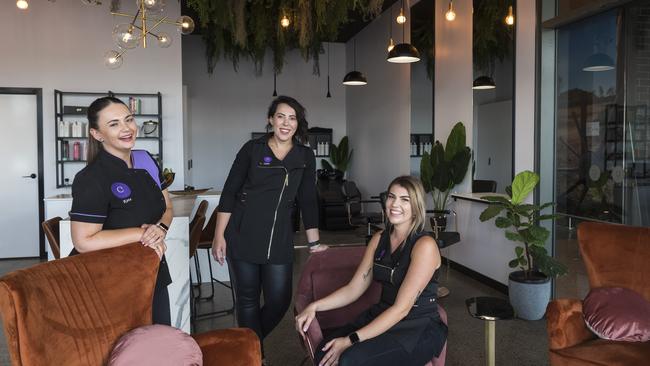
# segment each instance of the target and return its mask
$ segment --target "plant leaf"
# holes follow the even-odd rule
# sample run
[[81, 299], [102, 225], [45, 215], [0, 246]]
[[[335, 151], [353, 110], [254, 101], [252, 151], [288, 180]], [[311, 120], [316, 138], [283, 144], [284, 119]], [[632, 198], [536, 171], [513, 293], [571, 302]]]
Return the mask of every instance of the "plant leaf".
[[468, 147], [463, 147], [452, 159], [450, 163], [451, 173], [451, 179], [454, 185], [460, 184], [464, 179], [467, 173], [469, 167], [469, 163], [471, 159], [471, 149]]
[[512, 222], [510, 219], [500, 216], [502, 217], [497, 217], [495, 221], [495, 225], [499, 228], [504, 228], [504, 229], [509, 227], [512, 226]]
[[535, 241], [543, 243], [547, 240], [550, 234], [550, 233], [546, 228], [539, 226], [534, 225], [534, 226], [529, 227], [527, 230], [530, 235], [534, 240], [530, 241]]
[[519, 262], [518, 258], [511, 260], [508, 265], [509, 265], [510, 268], [516, 268], [518, 266]]
[[503, 205], [491, 204], [480, 214], [479, 220], [480, 218], [480, 221], [484, 222], [493, 218], [499, 214], [505, 207]]
[[523, 238], [520, 234], [516, 232], [506, 231], [505, 234], [506, 238], [512, 241], [515, 241], [524, 242]]
[[482, 199], [492, 202], [498, 202], [508, 206], [510, 205], [510, 201], [504, 197], [498, 196], [483, 196]]
[[423, 152], [420, 164], [420, 177], [423, 184], [423, 187], [426, 193], [428, 193], [432, 191], [434, 187], [432, 185], [432, 178], [433, 172], [432, 174], [431, 157], [428, 152]]
[[524, 249], [524, 248], [520, 246], [516, 246], [518, 247], [515, 247], [515, 252], [517, 256], [517, 257], [521, 257], [523, 255]]
[[516, 205], [522, 203], [535, 187], [539, 181], [539, 177], [536, 173], [529, 171], [524, 171], [517, 174], [514, 179], [512, 185], [512, 203]]
[[326, 160], [325, 159], [321, 159], [321, 165], [323, 169], [328, 170], [334, 170], [334, 169], [330, 163]]
[[447, 139], [445, 147], [445, 157], [444, 157], [447, 162], [451, 162], [455, 157], [459, 153], [466, 148], [466, 131], [464, 126], [462, 122], [457, 122], [452, 129]]
[[539, 222], [540, 221], [552, 219], [555, 219], [559, 216], [552, 214], [548, 215], [542, 215], [538, 217]]

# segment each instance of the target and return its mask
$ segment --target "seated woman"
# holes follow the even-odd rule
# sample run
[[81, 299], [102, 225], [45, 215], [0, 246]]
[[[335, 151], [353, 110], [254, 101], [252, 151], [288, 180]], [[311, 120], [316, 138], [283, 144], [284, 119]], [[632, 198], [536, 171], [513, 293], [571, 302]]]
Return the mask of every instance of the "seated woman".
[[355, 301], [367, 290], [374, 278], [382, 284], [381, 300], [358, 317], [356, 321], [336, 330], [321, 343], [315, 356], [318, 365], [358, 366], [363, 365], [413, 365], [421, 366], [440, 354], [447, 338], [447, 327], [440, 319], [437, 309], [436, 297], [437, 287], [437, 270], [440, 266], [441, 258], [435, 240], [424, 231], [425, 213], [424, 189], [418, 179], [408, 176], [402, 176], [393, 180], [389, 185], [385, 211], [388, 219], [386, 231], [376, 233], [370, 241], [360, 264], [349, 283], [326, 297], [312, 303], [296, 317], [296, 328], [303, 336], [318, 311], [325, 311], [346, 306]]

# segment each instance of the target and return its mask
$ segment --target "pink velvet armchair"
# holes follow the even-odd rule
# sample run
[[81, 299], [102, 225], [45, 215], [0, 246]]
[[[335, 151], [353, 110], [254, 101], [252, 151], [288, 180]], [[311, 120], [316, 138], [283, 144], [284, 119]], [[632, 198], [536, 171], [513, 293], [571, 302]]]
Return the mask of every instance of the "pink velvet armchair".
[[[331, 293], [349, 282], [362, 258], [366, 247], [361, 245], [352, 247], [345, 247], [331, 248], [326, 251], [312, 254], [306, 262], [300, 277], [295, 298], [294, 313], [298, 314], [310, 303]], [[356, 319], [360, 313], [378, 301], [381, 293], [381, 285], [374, 281], [370, 288], [355, 302], [343, 308], [318, 313], [306, 333], [306, 338], [301, 340], [309, 358], [313, 363], [315, 350], [323, 339], [323, 330], [340, 327]], [[440, 355], [424, 366], [444, 366], [446, 353], [446, 343]], [[438, 306], [439, 314], [446, 325], [447, 315], [443, 308]]]

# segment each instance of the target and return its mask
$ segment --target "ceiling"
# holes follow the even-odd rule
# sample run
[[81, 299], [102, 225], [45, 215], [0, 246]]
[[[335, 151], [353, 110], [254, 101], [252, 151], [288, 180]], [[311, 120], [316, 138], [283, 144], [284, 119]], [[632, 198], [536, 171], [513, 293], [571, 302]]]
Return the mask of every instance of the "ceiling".
[[[336, 42], [346, 42], [363, 29], [371, 21], [364, 21], [361, 14], [355, 11], [349, 13], [349, 17], [352, 21], [341, 28]], [[201, 34], [201, 30], [197, 13], [188, 7], [186, 0], [181, 0], [181, 14], [190, 16], [196, 21], [196, 27], [193, 34]], [[382, 12], [398, 1], [399, 0], [384, 0], [382, 7]]]

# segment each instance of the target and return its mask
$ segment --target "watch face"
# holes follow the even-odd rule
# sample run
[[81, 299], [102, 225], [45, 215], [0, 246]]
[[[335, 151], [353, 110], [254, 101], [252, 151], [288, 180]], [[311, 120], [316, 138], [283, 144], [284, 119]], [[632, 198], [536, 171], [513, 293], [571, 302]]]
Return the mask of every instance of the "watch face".
[[349, 338], [352, 344], [359, 342], [359, 338], [356, 332], [354, 332], [349, 335]]

